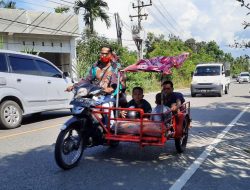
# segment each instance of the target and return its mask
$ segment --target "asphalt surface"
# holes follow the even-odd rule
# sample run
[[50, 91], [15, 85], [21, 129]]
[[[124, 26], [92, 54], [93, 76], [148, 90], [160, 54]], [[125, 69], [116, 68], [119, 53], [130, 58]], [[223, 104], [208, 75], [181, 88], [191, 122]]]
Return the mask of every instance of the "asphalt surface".
[[[85, 150], [82, 160], [77, 167], [68, 171], [64, 171], [57, 166], [54, 159], [54, 145], [61, 126], [70, 116], [69, 111], [47, 112], [38, 117], [25, 117], [22, 127], [11, 130], [0, 130], [0, 189], [80, 189], [93, 190], [104, 189], [125, 190], [152, 189], [156, 190], [175, 189], [223, 189], [249, 189], [250, 185], [250, 106], [250, 84], [239, 84], [232, 82], [229, 94], [222, 97], [207, 97], [201, 96], [192, 98], [188, 89], [180, 90], [184, 93], [186, 101], [191, 101], [192, 126], [190, 133], [186, 152], [182, 154], [176, 153], [174, 141], [168, 141], [164, 147], [150, 147], [140, 148], [137, 144], [129, 143], [121, 143], [116, 149], [100, 146]], [[144, 95], [153, 106], [155, 93]]]

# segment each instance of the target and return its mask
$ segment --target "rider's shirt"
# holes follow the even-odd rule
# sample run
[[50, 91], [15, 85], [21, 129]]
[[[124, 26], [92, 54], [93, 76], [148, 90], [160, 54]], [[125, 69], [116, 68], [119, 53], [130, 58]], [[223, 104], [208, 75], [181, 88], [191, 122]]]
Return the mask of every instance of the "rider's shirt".
[[111, 63], [106, 65], [100, 61], [98, 61], [92, 66], [88, 73], [88, 74], [85, 79], [82, 79], [86, 81], [86, 80], [93, 84], [99, 85], [100, 87], [104, 88], [109, 87], [113, 87], [111, 88], [116, 89], [117, 84], [118, 80], [118, 70], [121, 67], [119, 63], [115, 62], [111, 62]]
[[165, 95], [163, 96], [164, 104], [165, 105], [169, 107], [172, 107], [170, 106], [174, 103], [177, 103], [178, 98], [181, 102], [182, 105], [185, 101], [184, 97], [183, 97], [182, 93], [176, 92], [174, 92], [170, 95]]
[[130, 108], [128, 107], [140, 108], [144, 110], [144, 113], [151, 113], [152, 109], [151, 105], [144, 99], [141, 100], [141, 104], [140, 105], [138, 104], [132, 99], [133, 100], [129, 101], [126, 107]]

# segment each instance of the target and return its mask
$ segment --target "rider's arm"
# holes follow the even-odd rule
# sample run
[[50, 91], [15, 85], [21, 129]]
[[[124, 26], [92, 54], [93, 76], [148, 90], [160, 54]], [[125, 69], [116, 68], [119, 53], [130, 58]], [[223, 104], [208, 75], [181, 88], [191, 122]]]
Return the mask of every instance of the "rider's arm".
[[113, 72], [110, 78], [109, 84], [108, 87], [107, 86], [104, 90], [105, 92], [110, 94], [114, 92], [116, 90], [118, 81], [118, 77], [116, 73], [114, 72]]
[[111, 87], [107, 87], [103, 89], [103, 91], [109, 94], [111, 94], [113, 91], [114, 93], [114, 89]]
[[185, 101], [185, 100], [183, 96], [183, 94], [179, 93], [175, 93], [176, 99], [176, 103], [173, 103], [171, 106], [171, 110], [173, 111], [177, 111]]
[[82, 83], [86, 83], [86, 81], [91, 82], [92, 78], [92, 71], [90, 68], [86, 77], [81, 79], [80, 80], [79, 82], [67, 87], [65, 91], [71, 92], [69, 91], [71, 91], [76, 87], [82, 84]]

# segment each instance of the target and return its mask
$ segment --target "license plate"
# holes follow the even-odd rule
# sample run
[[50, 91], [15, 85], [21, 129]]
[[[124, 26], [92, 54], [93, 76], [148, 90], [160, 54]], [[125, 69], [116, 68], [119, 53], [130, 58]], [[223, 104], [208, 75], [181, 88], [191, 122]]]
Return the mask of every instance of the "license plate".
[[200, 92], [204, 93], [208, 91], [206, 90], [200, 90]]

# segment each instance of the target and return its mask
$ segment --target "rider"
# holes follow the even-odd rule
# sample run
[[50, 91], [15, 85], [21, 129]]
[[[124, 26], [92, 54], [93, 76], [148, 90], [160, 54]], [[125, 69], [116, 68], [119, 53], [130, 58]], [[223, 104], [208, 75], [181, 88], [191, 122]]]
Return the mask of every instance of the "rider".
[[[101, 48], [99, 60], [95, 63], [93, 65], [89, 71], [88, 75], [77, 83], [72, 86], [67, 87], [66, 91], [71, 91], [73, 88], [78, 86], [86, 82], [86, 81], [97, 85], [101, 87], [106, 94], [104, 100], [106, 102], [101, 105], [104, 107], [113, 107], [114, 103], [111, 100], [111, 95], [115, 95], [115, 91], [117, 87], [118, 79], [118, 70], [121, 66], [114, 57], [112, 53], [112, 49], [111, 47], [107, 45], [103, 45]], [[106, 119], [105, 123], [107, 123], [107, 117]], [[106, 111], [108, 110], [103, 110]]]
[[171, 108], [172, 111], [177, 111], [180, 106], [185, 102], [185, 100], [182, 93], [173, 91], [174, 89], [172, 81], [166, 81], [164, 82], [163, 82], [162, 86], [163, 100], [163, 104]]
[[115, 90], [117, 86], [117, 82], [118, 76], [117, 77], [118, 69], [122, 66], [117, 62], [113, 62], [112, 48], [108, 45], [104, 45], [101, 47], [100, 58], [96, 63], [95, 62], [89, 71], [88, 75], [77, 83], [72, 86], [67, 87], [66, 91], [71, 91], [73, 88], [78, 86], [87, 81], [93, 84], [94, 84], [98, 85], [104, 89], [102, 90], [108, 94], [112, 94]]

